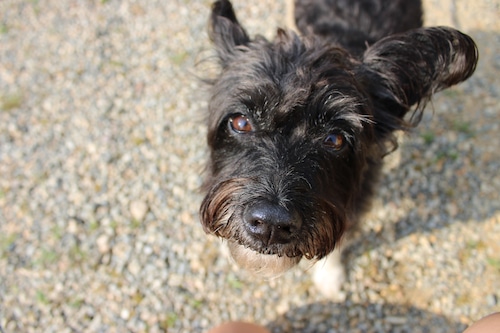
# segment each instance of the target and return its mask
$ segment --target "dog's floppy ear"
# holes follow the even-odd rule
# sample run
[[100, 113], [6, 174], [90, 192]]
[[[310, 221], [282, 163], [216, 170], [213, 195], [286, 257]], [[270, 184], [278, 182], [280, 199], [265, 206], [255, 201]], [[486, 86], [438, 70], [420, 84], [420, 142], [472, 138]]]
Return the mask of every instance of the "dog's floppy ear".
[[472, 75], [476, 67], [478, 56], [477, 47], [470, 37], [452, 28], [440, 27], [414, 29], [408, 32], [387, 37], [375, 43], [365, 51], [363, 61], [364, 78], [375, 104], [375, 118], [384, 117], [379, 122], [389, 131], [399, 128], [404, 127], [402, 119], [413, 105], [417, 105], [414, 122], [418, 122], [421, 117], [421, 111], [433, 93], [464, 81]]
[[209, 33], [210, 38], [215, 45], [216, 45], [218, 54], [223, 64], [227, 63], [227, 62], [238, 46], [247, 44], [250, 40], [247, 34], [238, 21], [230, 1], [226, 0], [216, 1], [212, 6], [212, 11], [210, 20]]

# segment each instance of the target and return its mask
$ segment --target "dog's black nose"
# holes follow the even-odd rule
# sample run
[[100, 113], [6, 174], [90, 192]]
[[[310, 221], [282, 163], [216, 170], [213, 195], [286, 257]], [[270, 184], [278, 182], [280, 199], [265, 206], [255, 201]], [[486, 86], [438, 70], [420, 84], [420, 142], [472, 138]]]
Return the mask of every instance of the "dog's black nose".
[[298, 214], [294, 213], [279, 205], [268, 202], [263, 202], [250, 206], [245, 209], [243, 218], [248, 233], [255, 238], [258, 239], [267, 245], [274, 244], [284, 244], [289, 242], [293, 233], [301, 227], [302, 222]]

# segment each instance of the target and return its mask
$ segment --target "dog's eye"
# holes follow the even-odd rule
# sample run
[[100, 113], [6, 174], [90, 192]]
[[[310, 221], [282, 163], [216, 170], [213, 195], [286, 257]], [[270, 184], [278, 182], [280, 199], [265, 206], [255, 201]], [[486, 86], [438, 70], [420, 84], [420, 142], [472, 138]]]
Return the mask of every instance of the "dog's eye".
[[344, 148], [346, 142], [345, 138], [342, 134], [338, 133], [332, 133], [327, 136], [324, 141], [324, 145], [331, 149], [336, 150], [334, 151], [339, 151], [343, 148]]
[[253, 128], [248, 118], [244, 115], [239, 114], [234, 116], [229, 119], [229, 123], [232, 130], [239, 133], [246, 133], [253, 132]]

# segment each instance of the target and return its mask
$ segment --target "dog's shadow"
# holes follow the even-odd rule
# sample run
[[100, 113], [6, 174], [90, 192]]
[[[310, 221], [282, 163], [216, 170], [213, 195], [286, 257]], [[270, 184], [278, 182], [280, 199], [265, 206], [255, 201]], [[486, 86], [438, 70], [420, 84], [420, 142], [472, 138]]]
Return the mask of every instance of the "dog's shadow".
[[325, 301], [294, 308], [270, 323], [266, 325], [273, 333], [299, 332], [303, 333], [342, 332], [463, 332], [467, 326], [461, 323], [455, 322], [443, 316], [410, 306], [406, 306], [398, 304], [383, 304], [375, 303], [353, 304], [336, 303]]

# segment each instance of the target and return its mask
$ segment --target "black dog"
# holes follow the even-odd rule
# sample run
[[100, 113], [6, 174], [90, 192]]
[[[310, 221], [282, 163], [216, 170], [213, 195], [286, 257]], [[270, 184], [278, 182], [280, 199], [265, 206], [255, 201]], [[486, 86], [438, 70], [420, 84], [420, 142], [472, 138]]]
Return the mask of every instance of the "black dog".
[[216, 46], [222, 70], [213, 82], [211, 99], [209, 104], [208, 143], [211, 152], [206, 185], [207, 194], [200, 209], [204, 230], [227, 240], [233, 257], [243, 267], [266, 276], [275, 276], [295, 265], [303, 258], [320, 259], [332, 252], [346, 231], [354, 225], [368, 208], [380, 173], [383, 157], [396, 147], [394, 131], [407, 130], [418, 123], [425, 105], [433, 93], [458, 83], [470, 77], [475, 70], [478, 54], [472, 39], [456, 30], [444, 27], [422, 28], [421, 2], [413, 0], [296, 0], [296, 21], [302, 37], [291, 31], [279, 29], [273, 42], [259, 36], [252, 40], [239, 23], [229, 1], [223, 0], [213, 4], [209, 35]]

